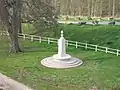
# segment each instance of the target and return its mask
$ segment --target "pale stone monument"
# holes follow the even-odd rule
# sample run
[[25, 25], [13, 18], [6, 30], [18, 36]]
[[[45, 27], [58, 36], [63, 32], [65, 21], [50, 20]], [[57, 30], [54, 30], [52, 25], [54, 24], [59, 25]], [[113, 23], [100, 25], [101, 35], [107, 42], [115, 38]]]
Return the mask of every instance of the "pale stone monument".
[[66, 41], [64, 37], [63, 36], [63, 31], [61, 31], [61, 36], [59, 40], [58, 41], [58, 54], [53, 55], [52, 57], [48, 57], [42, 60], [41, 63], [43, 65], [50, 68], [69, 68], [79, 66], [83, 63], [82, 60], [77, 59], [79, 58], [72, 57], [68, 54], [66, 54]]

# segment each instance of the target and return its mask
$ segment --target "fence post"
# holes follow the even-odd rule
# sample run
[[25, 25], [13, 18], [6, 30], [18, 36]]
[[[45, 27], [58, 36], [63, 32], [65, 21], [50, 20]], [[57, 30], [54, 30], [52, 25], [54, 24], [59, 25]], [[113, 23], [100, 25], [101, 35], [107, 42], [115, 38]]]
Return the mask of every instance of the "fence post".
[[86, 42], [85, 49], [87, 49], [87, 44]]
[[39, 37], [39, 43], [41, 43], [42, 39], [41, 41], [41, 37]]
[[77, 40], [76, 42], [76, 49], [78, 47]]
[[48, 38], [48, 44], [50, 44], [50, 38]]
[[119, 56], [119, 50], [117, 50], [117, 56]]
[[95, 45], [95, 50], [97, 53], [97, 45]]
[[23, 38], [25, 41], [26, 36], [25, 38], [25, 34], [23, 34]]
[[106, 53], [108, 53], [108, 48], [106, 46]]
[[31, 41], [33, 41], [33, 36], [31, 34]]

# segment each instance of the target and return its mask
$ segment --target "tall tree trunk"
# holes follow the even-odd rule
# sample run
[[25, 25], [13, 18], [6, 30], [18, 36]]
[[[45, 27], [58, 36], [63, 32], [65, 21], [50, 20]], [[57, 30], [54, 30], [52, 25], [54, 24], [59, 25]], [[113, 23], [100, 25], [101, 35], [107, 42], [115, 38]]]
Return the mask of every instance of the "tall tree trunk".
[[88, 17], [91, 17], [91, 0], [89, 0], [87, 1], [88, 5]]
[[[21, 50], [19, 44], [17, 32], [16, 33], [15, 27], [10, 28], [12, 27], [10, 27], [9, 30], [10, 44], [10, 48], [9, 52], [15, 53], [20, 52], [21, 52]], [[13, 29], [14, 29], [14, 30], [13, 31]]]
[[98, 16], [102, 17], [103, 7], [103, 0], [101, 0], [100, 3], [100, 15]]
[[109, 8], [109, 18], [111, 15], [111, 11], [112, 10], [111, 6], [112, 8], [111, 4], [111, 0], [109, 0], [108, 6]]
[[14, 0], [13, 11], [13, 17], [11, 18], [12, 20], [11, 19], [12, 28], [9, 29], [12, 29], [12, 33], [8, 33], [10, 34], [11, 41], [11, 45], [10, 52], [16, 52], [14, 53], [19, 52], [21, 51], [20, 48], [18, 40], [18, 32], [20, 29], [21, 24], [20, 20], [20, 16], [21, 12], [18, 11], [21, 11], [21, 2], [20, 4], [21, 1], [20, 0], [16, 0], [15, 2]]
[[113, 5], [112, 16], [115, 17], [115, 6], [116, 0], [113, 0]]
[[[1, 7], [0, 12], [2, 12], [2, 14], [0, 14], [0, 15], [2, 18], [2, 22], [8, 27], [8, 31], [10, 39], [10, 52], [15, 52], [13, 53], [21, 52], [18, 40], [18, 32], [20, 27], [19, 27], [21, 23], [20, 22], [20, 16], [21, 12], [19, 12], [20, 10], [20, 1], [22, 0], [15, 0], [17, 1], [11, 0], [12, 1], [8, 0], [10, 1], [1, 0], [0, 5], [0, 9]], [[12, 2], [12, 6], [11, 4]]]

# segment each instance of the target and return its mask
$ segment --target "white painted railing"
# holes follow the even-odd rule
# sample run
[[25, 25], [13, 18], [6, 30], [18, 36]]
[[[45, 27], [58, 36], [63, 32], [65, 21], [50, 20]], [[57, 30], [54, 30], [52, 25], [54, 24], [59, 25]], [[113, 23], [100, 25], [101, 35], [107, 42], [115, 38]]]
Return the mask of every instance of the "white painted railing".
[[[66, 46], [75, 46], [73, 47], [77, 48], [81, 47], [86, 49], [87, 50], [88, 49], [96, 51], [95, 52], [99, 51], [107, 53], [114, 54], [118, 56], [120, 55], [120, 50], [119, 49], [115, 49], [101, 46], [97, 45], [96, 45], [85, 43], [74, 41], [66, 40]], [[18, 37], [25, 39], [24, 40], [28, 39], [32, 41], [39, 41], [39, 43], [43, 42], [47, 42], [49, 44], [53, 43], [57, 43], [57, 41], [58, 39], [46, 37], [37, 36], [35, 35], [21, 34], [19, 32]], [[2, 33], [0, 33], [0, 35], [8, 35], [8, 33], [4, 32]]]
[[[106, 47], [96, 45], [85, 43], [74, 41], [66, 40], [66, 46], [75, 46], [73, 47], [77, 48], [81, 47], [86, 49], [87, 50], [88, 49], [96, 51], [94, 52], [101, 51], [102, 52], [114, 54], [118, 56], [120, 55], [120, 50], [118, 49], [114, 49]], [[42, 37], [33, 35], [23, 34], [18, 34], [19, 37], [25, 39], [23, 40], [28, 39], [32, 41], [39, 41], [40, 43], [43, 42], [47, 42], [49, 44], [53, 43], [57, 43], [57, 41], [58, 39], [46, 37]]]

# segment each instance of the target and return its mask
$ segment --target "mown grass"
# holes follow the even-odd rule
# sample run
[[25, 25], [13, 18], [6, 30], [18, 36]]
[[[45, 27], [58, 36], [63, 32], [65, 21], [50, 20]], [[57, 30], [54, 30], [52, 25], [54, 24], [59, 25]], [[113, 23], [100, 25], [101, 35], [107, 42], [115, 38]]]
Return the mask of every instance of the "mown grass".
[[120, 87], [120, 61], [120, 57], [115, 55], [107, 54], [101, 52], [87, 51], [81, 48], [76, 49], [75, 47], [68, 47], [67, 49], [68, 53], [75, 57], [82, 59], [84, 63], [82, 66], [74, 68], [68, 69], [55, 69], [47, 68], [41, 65], [40, 62], [43, 58], [50, 56], [51, 56], [57, 52], [57, 48], [55, 44], [52, 44], [48, 45], [47, 43], [43, 42], [41, 44], [37, 42], [31, 42], [27, 40], [23, 41], [24, 40], [20, 40], [21, 42], [21, 46], [24, 52], [22, 53], [15, 54], [11, 54], [7, 53], [8, 49], [8, 40], [6, 39], [2, 39], [6, 37], [2, 37], [0, 40], [0, 46], [1, 44], [0, 51], [0, 72], [9, 76], [16, 80], [17, 80], [29, 86], [34, 88], [36, 90], [88, 90], [94, 86], [95, 86], [100, 90], [115, 90], [112, 88]]

